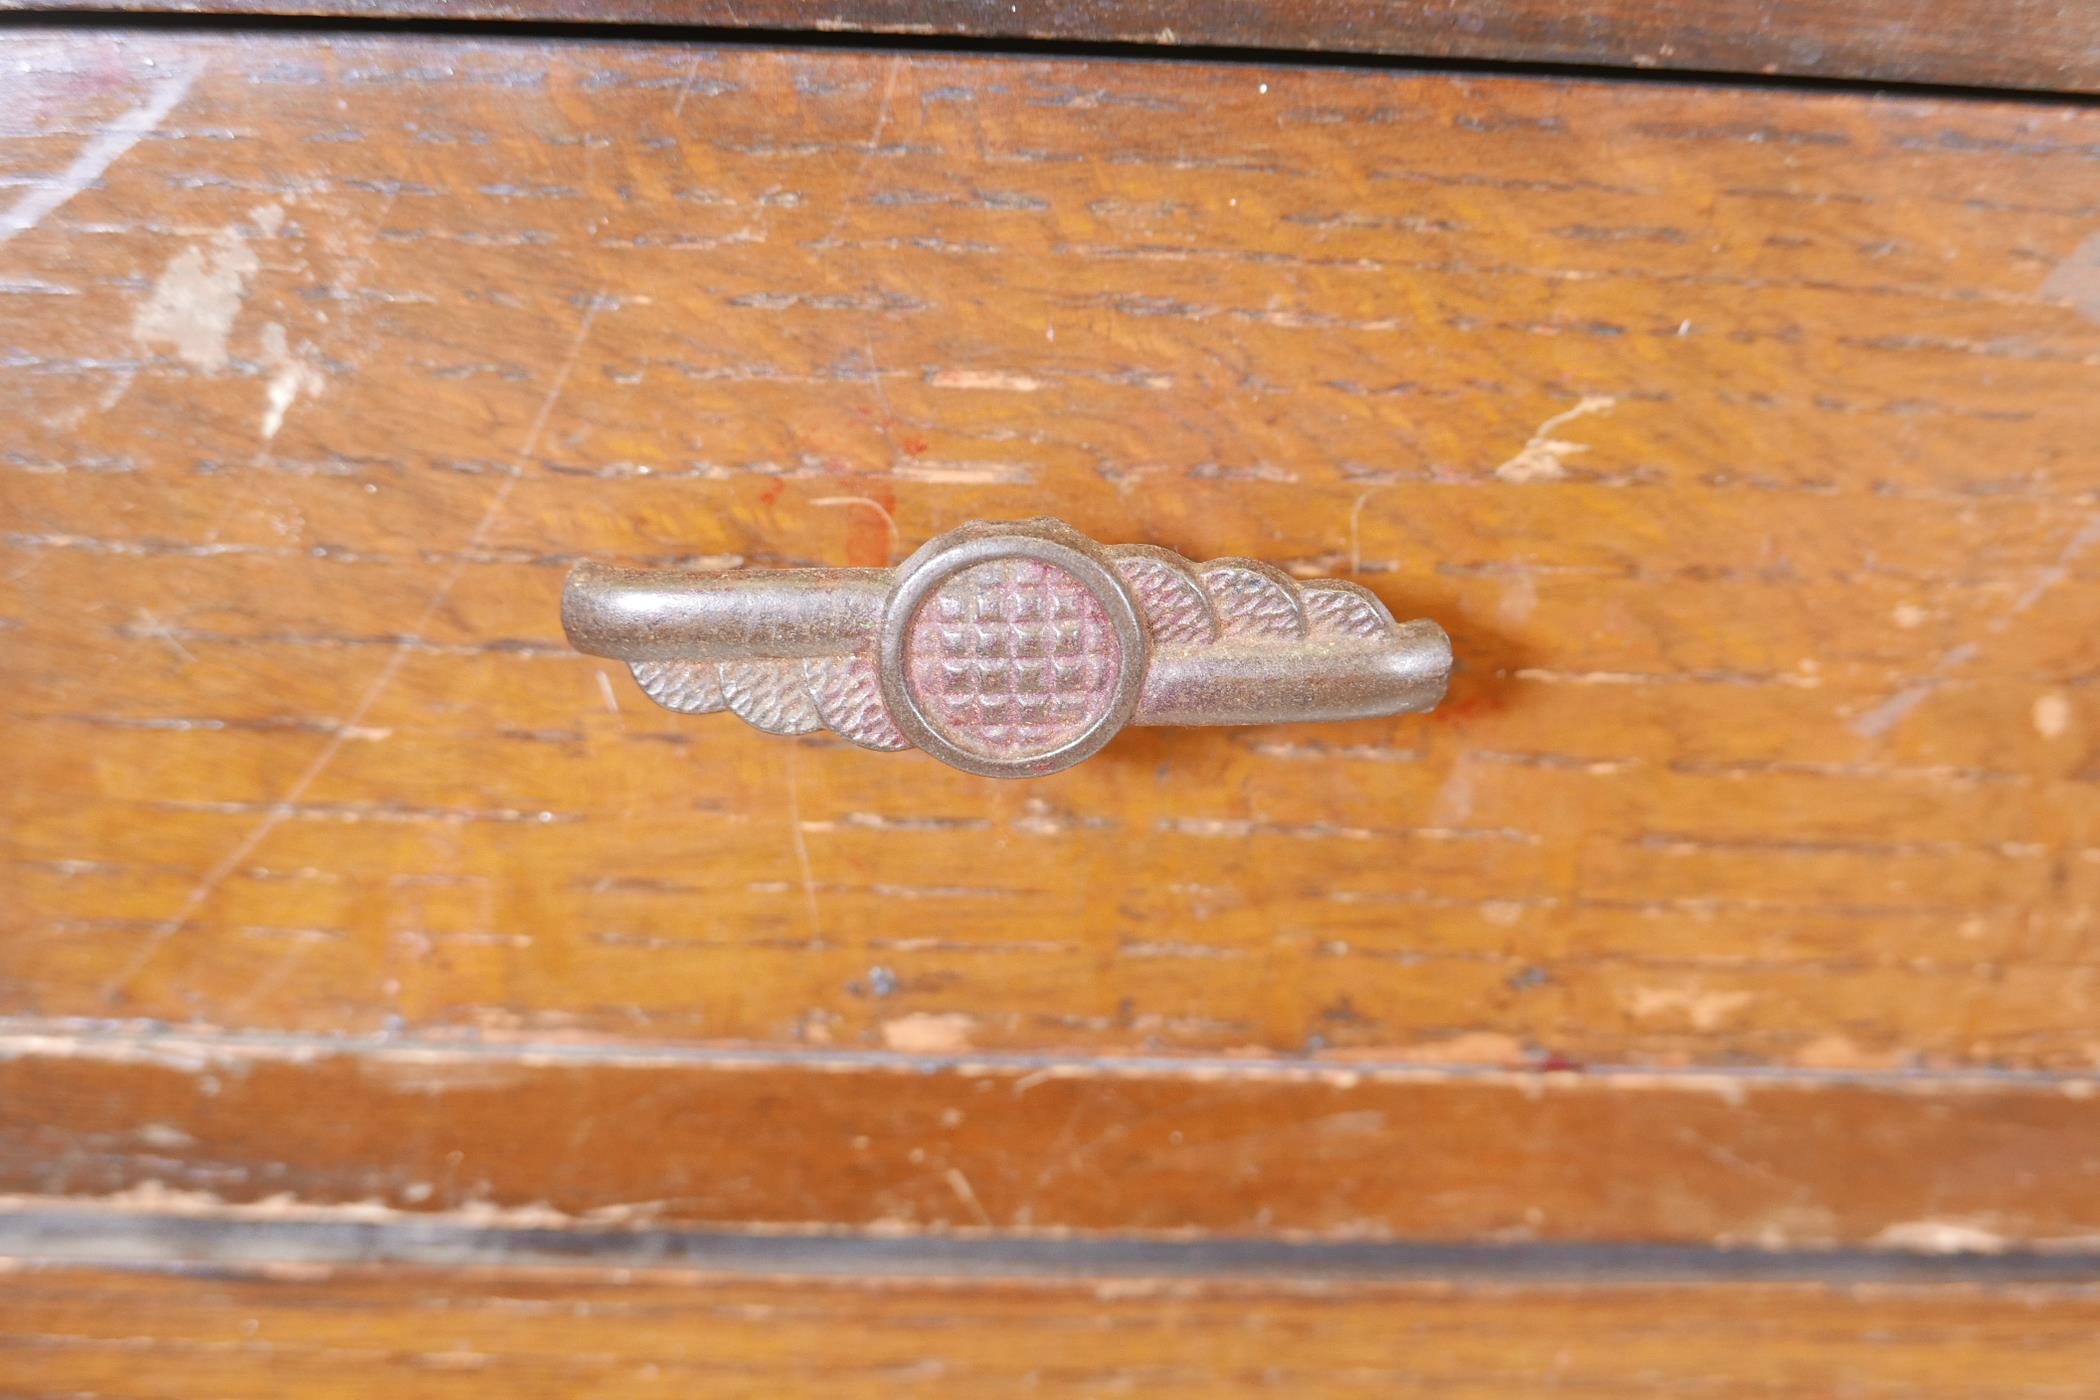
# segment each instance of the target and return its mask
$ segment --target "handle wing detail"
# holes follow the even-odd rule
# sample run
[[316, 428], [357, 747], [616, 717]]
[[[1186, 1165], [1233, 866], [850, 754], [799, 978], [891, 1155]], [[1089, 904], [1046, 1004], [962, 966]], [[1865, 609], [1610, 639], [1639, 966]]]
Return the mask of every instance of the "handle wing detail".
[[1118, 572], [1136, 593], [1156, 644], [1202, 645], [1221, 640], [1375, 640], [1397, 625], [1386, 606], [1365, 587], [1343, 580], [1298, 581], [1272, 566], [1249, 559], [1223, 558], [1199, 564], [1156, 546], [1120, 546], [1108, 550]]
[[872, 656], [848, 653], [835, 656], [726, 662], [710, 661], [642, 661], [629, 667], [645, 694], [667, 708], [684, 713], [705, 714], [728, 709], [759, 730], [789, 736], [828, 728], [860, 746], [889, 752], [911, 747], [884, 709]]

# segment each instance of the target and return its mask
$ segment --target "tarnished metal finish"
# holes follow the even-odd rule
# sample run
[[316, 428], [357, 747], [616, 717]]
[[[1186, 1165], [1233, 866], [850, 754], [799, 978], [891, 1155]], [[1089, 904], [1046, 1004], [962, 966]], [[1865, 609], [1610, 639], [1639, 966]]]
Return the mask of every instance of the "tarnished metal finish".
[[629, 660], [744, 660], [833, 655], [855, 651], [872, 636], [890, 588], [892, 571], [879, 569], [738, 570], [715, 572], [627, 569], [586, 562], [573, 569], [563, 596], [563, 622], [571, 641], [583, 651]]
[[1445, 694], [1452, 662], [1449, 638], [1434, 621], [1396, 622], [1375, 594], [1344, 580], [1299, 581], [1259, 561], [1227, 558], [1199, 564], [1153, 545], [1103, 547], [1059, 521], [1040, 519], [1007, 524], [969, 523], [929, 542], [896, 569], [736, 570], [712, 573], [625, 569], [586, 563], [571, 572], [562, 602], [565, 631], [580, 651], [627, 661], [645, 692], [669, 708], [696, 714], [727, 709], [768, 732], [791, 734], [827, 727], [868, 748], [918, 747], [967, 772], [1002, 778], [1059, 772], [1097, 751], [1126, 725], [1238, 725], [1370, 718], [1433, 708]]

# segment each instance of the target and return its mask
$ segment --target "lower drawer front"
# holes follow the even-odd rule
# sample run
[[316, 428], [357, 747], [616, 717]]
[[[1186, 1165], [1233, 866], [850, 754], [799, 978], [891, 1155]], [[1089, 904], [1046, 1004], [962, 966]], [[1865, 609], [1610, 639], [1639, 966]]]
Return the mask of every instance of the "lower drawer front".
[[[13, 30], [0, 39], [0, 273], [7, 900], [0, 901], [0, 1190], [216, 1210], [416, 1212], [534, 1224], [768, 1225], [1904, 1247], [2075, 1241], [2096, 1218], [2100, 851], [2093, 750], [2100, 518], [2100, 113], [2034, 103], [1259, 66], [416, 36]], [[571, 562], [882, 565], [964, 519], [1058, 514], [1092, 535], [1353, 578], [1452, 632], [1461, 670], [1438, 714], [1337, 727], [1135, 732], [1055, 778], [993, 785], [930, 762], [667, 714], [560, 637], [557, 594]]]
[[1574, 1288], [1565, 1284], [1285, 1286], [877, 1280], [584, 1279], [421, 1268], [272, 1277], [233, 1270], [202, 1279], [120, 1275], [76, 1268], [33, 1273], [11, 1282], [13, 1321], [0, 1346], [11, 1384], [38, 1395], [100, 1390], [151, 1400], [391, 1395], [416, 1400], [505, 1395], [1025, 1397], [1136, 1394], [1179, 1400], [1225, 1396], [1361, 1397], [1410, 1390], [1468, 1400], [1568, 1391], [1633, 1397], [1827, 1395], [2091, 1395], [2100, 1312], [2087, 1289], [2038, 1287], [2003, 1297], [1966, 1290], [1870, 1289], [1832, 1285]]

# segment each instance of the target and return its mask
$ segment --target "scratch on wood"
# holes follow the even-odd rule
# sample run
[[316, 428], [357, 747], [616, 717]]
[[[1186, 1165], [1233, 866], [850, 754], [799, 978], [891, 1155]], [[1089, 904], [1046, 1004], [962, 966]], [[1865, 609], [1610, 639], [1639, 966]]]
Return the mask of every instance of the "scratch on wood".
[[889, 121], [895, 88], [905, 62], [904, 55], [894, 55], [888, 66], [874, 123], [852, 177], [846, 183], [839, 196], [839, 211], [822, 241], [828, 242], [836, 238], [851, 216], [853, 199], [865, 179], [868, 168], [881, 148], [881, 142]]
[[[380, 671], [311, 762], [239, 842], [192, 887], [171, 917], [156, 927], [133, 956], [103, 983], [99, 993], [105, 1003], [117, 1001], [125, 988], [190, 921], [201, 906], [290, 814], [337, 756], [399, 674], [413, 648], [406, 639], [395, 647]], [[537, 445], [581, 355], [604, 298], [602, 288], [592, 296], [560, 366], [512, 461], [520, 469]], [[409, 639], [421, 637], [451, 595], [469, 565], [462, 558], [440, 580], [408, 634]], [[467, 541], [468, 551], [480, 547], [500, 517], [521, 475], [505, 474]]]
[[[1901, 170], [1687, 131], [1786, 129], [1788, 93], [1617, 92], [1419, 76], [1389, 114], [1391, 74], [1301, 74], [1354, 116], [1272, 130], [1266, 104], [1222, 102], [1185, 130], [1132, 111], [1035, 108], [1033, 78], [974, 55], [911, 62], [879, 113], [891, 53], [657, 55], [467, 58], [452, 79], [393, 39], [303, 35], [293, 57], [186, 36], [126, 35], [120, 64], [8, 68], [42, 147], [0, 193], [2, 213], [193, 55], [210, 65], [169, 117], [64, 209], [4, 249], [2, 378], [27, 411], [0, 459], [6, 660], [26, 850], [122, 867], [94, 877], [14, 866], [20, 995], [78, 1016], [498, 1030], [628, 1042], [880, 1047], [886, 1017], [967, 1010], [982, 1052], [1379, 1054], [1611, 1064], [2093, 1066], [2095, 989], [2090, 664], [2078, 627], [2100, 589], [2093, 403], [2062, 393], [2100, 343], [2056, 269], [2100, 226], [2100, 163], [2061, 153], [1977, 191], [1978, 154], [1920, 145]], [[1303, 577], [1357, 568], [1394, 604], [1454, 622], [1470, 671], [1443, 724], [1129, 737], [1085, 777], [986, 800], [945, 779], [900, 787], [845, 744], [802, 742], [793, 816], [776, 755], [612, 711], [627, 680], [566, 648], [555, 619], [559, 573], [579, 556], [701, 567], [884, 563], [917, 538], [1018, 495], [1165, 543], [1260, 555]], [[221, 370], [127, 334], [163, 269], [232, 226], [258, 260]], [[1831, 126], [1858, 141], [2037, 139], [2028, 112], [1834, 95]], [[97, 992], [245, 832], [281, 821], [113, 1005]], [[597, 327], [524, 472], [506, 464], [599, 280], [630, 309]], [[420, 865], [506, 883], [502, 908], [404, 903], [386, 873]], [[293, 456], [256, 452], [273, 380], [297, 358], [329, 376], [278, 420]], [[1590, 445], [1531, 489], [1492, 473], [1536, 438]], [[256, 997], [281, 942], [242, 929], [340, 929]], [[1756, 997], [1738, 1009], [1617, 1001], [1633, 985]], [[437, 951], [392, 991], [383, 964], [404, 924]], [[1201, 66], [1143, 80], [1198, 107], [1225, 78]], [[482, 549], [457, 550], [505, 473], [520, 480]], [[1616, 398], [1611, 425], [1537, 427], [1589, 396]], [[968, 1221], [930, 1159], [908, 1200]], [[350, 743], [295, 804], [277, 799], [336, 733]], [[401, 648], [408, 659], [361, 726], [340, 720]], [[663, 978], [685, 964], [737, 995], [702, 1006]], [[1005, 1225], [1020, 1207], [999, 1175], [959, 1162]], [[904, 989], [886, 1002], [843, 990], [874, 961]], [[1984, 649], [1931, 693], [1914, 689], [1959, 642]], [[801, 130], [720, 91], [787, 94]], [[470, 564], [422, 638], [409, 631], [432, 589]], [[493, 101], [531, 128], [523, 156], [489, 120]], [[1098, 69], [1055, 61], [1033, 70], [1090, 92]], [[1886, 740], [1851, 725], [1900, 694]], [[1654, 184], [1633, 204], [1601, 192], [1631, 170]], [[96, 396], [135, 372], [130, 398], [97, 416]], [[955, 865], [958, 836], [994, 853], [985, 868]], [[2089, 146], [2092, 113], [2049, 117]]]
[[821, 937], [820, 916], [816, 882], [800, 811], [797, 759], [801, 744], [791, 741], [785, 747], [786, 792], [792, 848], [796, 857], [809, 926], [812, 937]]
[[[1906, 686], [1852, 721], [1854, 731], [1865, 737], [1876, 738], [1886, 734], [1942, 686], [1952, 673], [1981, 653], [1981, 647], [1975, 642], [1962, 642], [1945, 652], [1926, 675]], [[1986, 630], [1993, 636], [2004, 633], [2016, 618], [2029, 611], [2070, 576], [2071, 566], [2100, 539], [2100, 514], [2089, 517], [2060, 550], [2055, 560], [2040, 571], [2032, 583], [2002, 613], [1991, 619]]]
[[894, 559], [897, 552], [898, 530], [894, 517], [889, 509], [881, 502], [866, 496], [828, 496], [813, 499], [808, 503], [814, 507], [858, 506], [873, 510], [881, 517], [887, 532], [889, 542], [885, 563]]
[[35, 226], [97, 180], [117, 160], [160, 125], [188, 93], [204, 66], [199, 56], [181, 64], [153, 84], [145, 102], [114, 120], [89, 141], [61, 173], [48, 182], [28, 189], [0, 219], [0, 245]]
[[1975, 643], [1962, 643], [1945, 652], [1929, 673], [1898, 690], [1887, 699], [1854, 719], [1851, 727], [1863, 737], [1876, 738], [1885, 735], [1942, 686], [1950, 673], [1977, 655], [1980, 649]]
[[678, 117], [692, 92], [694, 82], [697, 77], [701, 63], [701, 56], [696, 53], [691, 60], [681, 83], [672, 110], [672, 117]]
[[963, 1172], [950, 1166], [945, 1173], [948, 1183], [958, 1198], [976, 1217], [979, 1224], [986, 1228], [992, 1228], [995, 1222], [984, 1208]]
[[1362, 561], [1360, 532], [1361, 518], [1365, 505], [1375, 496], [1390, 488], [1389, 483], [1369, 489], [1358, 496], [1351, 509], [1349, 520], [1349, 533], [1350, 547], [1348, 572], [1353, 577], [1360, 574]]

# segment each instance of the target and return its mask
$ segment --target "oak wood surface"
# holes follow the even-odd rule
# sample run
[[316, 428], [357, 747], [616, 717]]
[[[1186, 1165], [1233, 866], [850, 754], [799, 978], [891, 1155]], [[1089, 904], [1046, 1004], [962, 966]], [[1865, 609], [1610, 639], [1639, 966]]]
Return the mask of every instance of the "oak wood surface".
[[2100, 6], [2089, 0], [1848, 0], [1497, 0], [1238, 0], [1228, 5], [1189, 0], [769, 0], [62, 0], [0, 0], [0, 11], [53, 9], [320, 17], [354, 20], [540, 21], [758, 28], [786, 33], [863, 34], [1267, 49], [1982, 86], [2089, 93], [2100, 89]]
[[[1455, 1067], [1426, 1116], [1468, 1121], [1468, 1073], [1697, 1066], [1727, 1085], [1823, 1074], [2011, 1075], [2012, 1089], [1901, 1119], [1883, 1146], [1923, 1216], [1838, 1215], [1846, 1239], [1950, 1211], [2017, 1238], [2090, 1226], [2073, 1181], [2028, 1216], [2015, 1176], [1966, 1153], [2034, 1089], [2067, 1172], [2090, 1165], [2083, 1094], [2099, 1061], [2094, 726], [2100, 331], [2100, 115], [2076, 107], [1383, 73], [426, 37], [21, 33], [0, 40], [0, 382], [3, 482], [0, 1004], [22, 1044], [111, 1024], [150, 1060], [165, 1026], [310, 1038], [329, 1067], [377, 1034], [551, 1045], [586, 1058], [659, 1045], [943, 1057], [1010, 1053], [1076, 1076], [1126, 1054]], [[1049, 512], [1097, 535], [1350, 576], [1453, 631], [1463, 672], [1439, 715], [1344, 727], [1131, 734], [1069, 774], [1022, 785], [654, 710], [614, 668], [562, 646], [555, 597], [571, 560], [877, 564], [964, 519]], [[1711, 1094], [1719, 1143], [1806, 1144], [1824, 1205], [1847, 1107], [1810, 1096], [1796, 1129]], [[1101, 1208], [1162, 1227], [1292, 1208], [1201, 1187]], [[235, 1193], [253, 1190], [281, 1145], [226, 1120], [216, 1167]], [[505, 1189], [529, 1202], [613, 1164], [551, 1147]], [[1479, 1214], [1393, 1193], [1365, 1219], [1461, 1235]], [[98, 1057], [74, 1106], [170, 1094], [151, 1065], [109, 1074]], [[311, 1138], [313, 1176], [390, 1170], [348, 1130]], [[1572, 1231], [1648, 1230], [1660, 1208], [1604, 1206], [1595, 1174]], [[356, 1062], [272, 1079], [280, 1105], [354, 1090]], [[1350, 1152], [1413, 1152], [1407, 1122], [1387, 1115]], [[1740, 1208], [1655, 1229], [1716, 1238], [1766, 1207]], [[662, 1083], [698, 1106], [713, 1083], [697, 1070]], [[78, 1177], [97, 1191], [153, 1175], [123, 1166]], [[500, 1068], [531, 1105], [540, 1059]], [[1323, 1089], [1261, 1111], [1314, 1120]], [[1333, 1200], [1304, 1207], [1310, 1228], [1342, 1228]]]
[[185, 1275], [32, 1265], [0, 1277], [8, 1301], [0, 1336], [0, 1392], [12, 1396], [468, 1396], [994, 1395], [1359, 1396], [1405, 1390], [1461, 1397], [1573, 1394], [1728, 1397], [1786, 1395], [2076, 1397], [2100, 1394], [2100, 1300], [2089, 1287], [1738, 1285], [1294, 1285], [725, 1279], [675, 1273], [285, 1267]]

